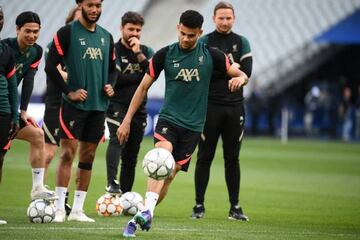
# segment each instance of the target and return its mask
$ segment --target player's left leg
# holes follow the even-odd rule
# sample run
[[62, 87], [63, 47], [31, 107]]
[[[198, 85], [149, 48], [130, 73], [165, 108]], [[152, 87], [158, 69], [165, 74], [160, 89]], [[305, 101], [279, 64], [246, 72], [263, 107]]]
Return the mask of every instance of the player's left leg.
[[78, 170], [77, 187], [74, 196], [73, 208], [68, 218], [69, 221], [91, 222], [95, 222], [95, 220], [86, 216], [84, 212], [83, 207], [87, 193], [88, 187], [90, 183], [93, 162], [95, 158], [96, 150], [99, 142], [102, 138], [104, 133], [104, 126], [105, 116], [104, 112], [92, 111], [88, 113], [87, 119], [80, 137], [79, 158]]
[[239, 205], [240, 177], [240, 158], [239, 160], [240, 149], [242, 141], [244, 129], [244, 110], [242, 104], [241, 106], [237, 105], [238, 106], [224, 106], [226, 109], [228, 117], [224, 125], [225, 126], [222, 135], [224, 155], [225, 165], [225, 175], [226, 183], [228, 190], [229, 198], [231, 206], [229, 213], [229, 219], [232, 219], [248, 221], [248, 217], [244, 215], [240, 206]]

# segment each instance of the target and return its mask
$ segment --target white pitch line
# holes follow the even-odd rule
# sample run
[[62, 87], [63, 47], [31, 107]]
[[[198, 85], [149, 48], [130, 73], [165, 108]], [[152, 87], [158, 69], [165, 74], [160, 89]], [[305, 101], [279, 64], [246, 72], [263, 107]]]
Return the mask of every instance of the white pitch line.
[[[43, 230], [60, 231], [64, 231], [64, 230], [68, 231], [97, 230], [97, 231], [101, 230], [105, 231], [114, 230], [118, 230], [122, 227], [117, 228], [113, 227], [48, 227], [45, 229], [34, 227], [0, 227], [0, 232], [6, 230]], [[308, 236], [317, 235], [334, 236], [339, 237], [354, 236], [358, 236], [358, 234], [346, 233], [337, 233], [315, 232], [294, 232], [290, 231], [288, 232], [270, 231], [241, 231], [241, 233], [248, 234], [273, 234], [290, 235], [294, 235], [294, 234], [302, 236], [304, 235]], [[157, 227], [153, 230], [160, 231], [167, 231], [196, 232], [202, 232], [198, 229], [180, 228], [159, 228]], [[213, 233], [228, 232], [228, 230], [222, 229], [207, 229], [203, 231], [205, 233]]]

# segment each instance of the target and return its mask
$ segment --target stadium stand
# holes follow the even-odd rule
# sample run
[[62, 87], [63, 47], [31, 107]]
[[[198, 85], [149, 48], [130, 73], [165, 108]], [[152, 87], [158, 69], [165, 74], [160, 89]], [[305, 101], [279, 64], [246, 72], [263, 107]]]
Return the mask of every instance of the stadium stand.
[[[314, 41], [315, 37], [328, 28], [348, 16], [360, 7], [360, 0], [348, 0], [344, 1], [334, 0], [304, 0], [300, 1], [294, 0], [228, 0], [235, 6], [237, 18], [234, 31], [244, 35], [250, 40], [254, 58], [254, 73], [252, 79], [257, 81], [257, 86], [264, 90], [271, 88], [274, 92], [279, 92], [319, 65], [326, 59], [335, 54], [334, 50], [330, 51], [327, 44], [320, 44]], [[99, 23], [112, 33], [116, 41], [119, 37], [120, 18], [125, 11], [132, 10], [144, 13], [146, 22], [143, 32], [144, 43], [150, 45], [155, 50], [177, 40], [175, 25], [181, 12], [187, 9], [198, 9], [205, 16], [204, 29], [205, 34], [213, 30], [212, 16], [214, 7], [218, 0], [188, 0], [184, 1], [168, 0], [137, 0], [135, 5], [133, 1], [104, 1], [104, 11]], [[74, 5], [74, 1], [65, 0], [53, 1], [34, 0], [30, 1], [14, 0], [10, 1], [0, 0], [0, 3], [4, 8], [6, 22], [2, 34], [2, 38], [15, 36], [15, 18], [21, 12], [27, 10], [35, 11], [40, 15], [42, 22], [42, 29], [38, 43], [44, 47], [51, 40], [54, 33], [63, 23], [69, 9]], [[34, 94], [39, 95], [43, 94], [45, 87], [44, 61], [42, 61], [36, 78]], [[149, 97], [161, 98], [163, 85], [159, 80], [149, 92]], [[247, 87], [246, 94], [248, 95], [251, 88]], [[304, 64], [305, 60], [312, 63]]]
[[[230, 0], [236, 10], [236, 22], [234, 31], [248, 37], [251, 44], [254, 60], [254, 73], [252, 79], [257, 81], [257, 86], [263, 89], [271, 88], [272, 91], [279, 92], [318, 66], [322, 62], [334, 54], [334, 52], [329, 50], [328, 45], [314, 42], [314, 38], [325, 30], [348, 16], [360, 7], [360, 0], [345, 1], [331, 0], [304, 0], [300, 1], [294, 0], [241, 0], [243, 1]], [[213, 14], [213, 7], [219, 0], [210, 0], [205, 6], [203, 11], [206, 20], [204, 27], [205, 33], [213, 30], [213, 24], [210, 20]], [[250, 88], [247, 88], [248, 95]], [[303, 64], [306, 62], [312, 64]]]

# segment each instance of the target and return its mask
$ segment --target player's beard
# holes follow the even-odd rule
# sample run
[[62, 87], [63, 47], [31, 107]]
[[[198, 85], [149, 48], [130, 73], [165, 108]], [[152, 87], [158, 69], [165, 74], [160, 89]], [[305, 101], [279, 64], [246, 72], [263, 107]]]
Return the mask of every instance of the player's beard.
[[92, 24], [97, 22], [101, 15], [101, 12], [100, 12], [95, 20], [93, 20], [89, 19], [87, 13], [83, 10], [85, 9], [81, 9], [81, 12], [82, 16], [87, 22]]

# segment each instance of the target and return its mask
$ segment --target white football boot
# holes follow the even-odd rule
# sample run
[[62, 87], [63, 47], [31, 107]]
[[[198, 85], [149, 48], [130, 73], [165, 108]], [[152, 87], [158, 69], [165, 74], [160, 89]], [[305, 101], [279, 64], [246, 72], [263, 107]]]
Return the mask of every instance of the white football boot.
[[67, 220], [70, 221], [88, 222], [95, 222], [95, 220], [86, 216], [83, 210], [78, 210], [76, 211], [71, 211], [71, 212], [68, 217]]
[[66, 211], [64, 210], [56, 210], [55, 215], [55, 217], [53, 221], [52, 222], [56, 223], [60, 223], [65, 222], [66, 215]]
[[0, 220], [0, 225], [5, 224], [6, 224], [8, 223], [4, 220]]
[[38, 199], [42, 199], [50, 201], [53, 201], [58, 199], [58, 197], [55, 192], [47, 189], [46, 187], [42, 186], [38, 186], [34, 188], [33, 188], [31, 192], [31, 199], [34, 200]]

